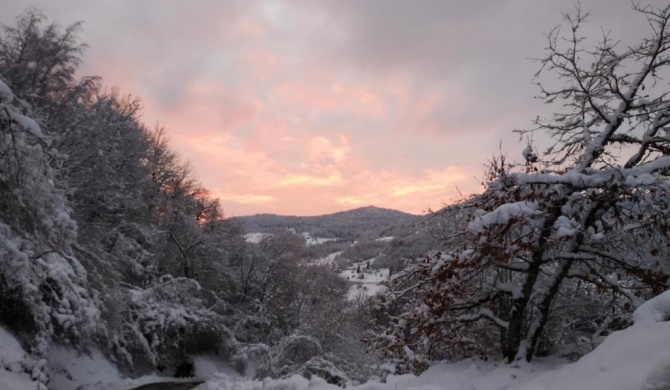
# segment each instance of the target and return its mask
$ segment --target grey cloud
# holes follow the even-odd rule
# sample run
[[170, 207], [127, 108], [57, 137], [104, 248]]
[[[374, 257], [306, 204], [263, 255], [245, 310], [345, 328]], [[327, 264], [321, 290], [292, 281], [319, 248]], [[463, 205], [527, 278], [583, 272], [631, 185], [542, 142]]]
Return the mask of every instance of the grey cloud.
[[[311, 38], [314, 43], [314, 55], [336, 61], [341, 66], [349, 66], [373, 76], [381, 72], [403, 71], [412, 74], [417, 94], [431, 86], [448, 85], [447, 79], [459, 78], [466, 86], [463, 97], [476, 103], [472, 112], [452, 116], [447, 110], [434, 111], [432, 120], [450, 134], [457, 127], [469, 128], [468, 122], [478, 123], [514, 111], [528, 111], [528, 123], [536, 115], [529, 109], [545, 109], [533, 103], [533, 97], [538, 91], [530, 82], [539, 65], [530, 59], [541, 57], [546, 43], [544, 34], [562, 22], [561, 13], [568, 11], [575, 5], [572, 1], [503, 0], [469, 1], [422, 0], [418, 1], [388, 0], [359, 1], [291, 2], [294, 7], [310, 7], [333, 26], [323, 28], [323, 34]], [[598, 35], [601, 25], [624, 37], [639, 37], [647, 25], [630, 10], [631, 5], [629, 1], [583, 0], [581, 8], [595, 12], [587, 34]], [[524, 123], [512, 123], [511, 127], [524, 126]], [[332, 31], [344, 31], [338, 35]]]
[[[173, 0], [123, 1], [96, 1], [68, 0], [64, 1], [34, 0], [29, 4], [21, 0], [8, 0], [3, 3], [3, 13], [0, 17], [0, 23], [12, 25], [15, 17], [30, 5], [39, 8], [53, 21], [66, 25], [80, 20], [84, 21], [83, 39], [91, 46], [85, 57], [91, 59], [105, 58], [108, 65], [135, 71], [132, 77], [144, 85], [145, 91], [129, 91], [135, 93], [147, 93], [160, 104], [168, 109], [183, 103], [186, 96], [184, 87], [202, 75], [213, 47], [230, 42], [230, 33], [234, 25], [240, 18], [253, 12], [253, 3], [240, 0], [231, 1], [197, 0], [188, 2]], [[81, 73], [96, 73], [91, 67], [96, 61], [85, 61]]]

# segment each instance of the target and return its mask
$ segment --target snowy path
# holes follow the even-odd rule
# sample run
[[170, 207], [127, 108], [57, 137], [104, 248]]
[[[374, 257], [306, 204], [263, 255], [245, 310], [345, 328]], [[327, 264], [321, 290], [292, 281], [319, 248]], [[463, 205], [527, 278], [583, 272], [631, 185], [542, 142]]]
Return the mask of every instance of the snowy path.
[[202, 380], [197, 382], [163, 382], [147, 384], [131, 389], [129, 390], [190, 390], [204, 383]]

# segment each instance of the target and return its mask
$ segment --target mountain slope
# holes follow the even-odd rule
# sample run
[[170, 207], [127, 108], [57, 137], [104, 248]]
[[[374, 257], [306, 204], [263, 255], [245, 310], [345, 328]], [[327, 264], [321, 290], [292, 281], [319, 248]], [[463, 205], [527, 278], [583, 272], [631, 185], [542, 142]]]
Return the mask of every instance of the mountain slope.
[[261, 214], [250, 216], [230, 218], [231, 220], [241, 222], [245, 225], [248, 232], [261, 233], [267, 233], [279, 229], [293, 229], [298, 233], [308, 232], [314, 237], [351, 239], [364, 232], [368, 232], [394, 225], [403, 224], [411, 224], [420, 221], [422, 217], [394, 210], [370, 206], [326, 215], [305, 217], [293, 216], [285, 216], [270, 214]]

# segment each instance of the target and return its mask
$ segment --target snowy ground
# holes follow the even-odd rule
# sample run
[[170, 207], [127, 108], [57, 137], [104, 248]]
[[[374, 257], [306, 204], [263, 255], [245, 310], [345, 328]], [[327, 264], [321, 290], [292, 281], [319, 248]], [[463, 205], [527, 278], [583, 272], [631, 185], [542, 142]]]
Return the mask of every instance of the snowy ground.
[[309, 246], [321, 244], [332, 241], [336, 241], [338, 239], [332, 238], [326, 238], [312, 237], [309, 232], [303, 232], [302, 235], [305, 239], [305, 242], [306, 246]]
[[258, 244], [259, 243], [265, 238], [272, 235], [273, 234], [267, 233], [248, 233], [242, 236], [244, 238], [246, 242], [254, 244]]
[[96, 349], [91, 351], [91, 355], [82, 355], [71, 349], [62, 347], [52, 347], [49, 351], [48, 358], [51, 375], [51, 379], [50, 386], [55, 389], [74, 389], [87, 384], [89, 385], [120, 382], [123, 378], [114, 365], [108, 361], [100, 351]]
[[385, 236], [387, 237], [382, 237], [375, 239], [375, 241], [384, 242], [389, 242], [393, 240], [395, 238], [392, 236]]
[[[381, 284], [388, 279], [389, 273], [389, 268], [375, 269], [367, 269], [368, 263], [369, 263], [371, 267], [375, 260], [374, 258], [363, 262], [355, 263], [350, 267], [340, 273], [340, 276], [353, 283], [353, 284], [348, 293], [348, 298], [351, 300], [358, 298], [360, 296], [372, 296], [384, 290], [386, 288]], [[357, 272], [360, 267], [361, 273]]]
[[[388, 279], [389, 273], [389, 268], [375, 269], [367, 269], [367, 263], [374, 264], [375, 257], [366, 261], [355, 263], [350, 266], [346, 269], [340, 272], [341, 277], [353, 283], [348, 293], [348, 298], [352, 300], [361, 296], [368, 297], [376, 294], [386, 288], [381, 284]], [[313, 263], [319, 265], [332, 265], [344, 251], [338, 251], [330, 254], [326, 257], [314, 260]], [[360, 266], [361, 273], [356, 272]]]
[[0, 327], [0, 345], [2, 349], [0, 351], [0, 389], [31, 389], [35, 387], [34, 383], [30, 381], [28, 374], [24, 373], [25, 363], [27, 360], [27, 355], [13, 335], [6, 331], [4, 328]]
[[[670, 390], [670, 295], [669, 291], [646, 303], [635, 312], [635, 324], [629, 328], [610, 334], [599, 347], [576, 362], [570, 363], [553, 359], [543, 360], [533, 363], [506, 364], [493, 362], [465, 361], [454, 364], [437, 364], [418, 377], [410, 375], [388, 377], [386, 383], [375, 381], [348, 387], [353, 390], [609, 390]], [[175, 380], [153, 376], [147, 376], [137, 379], [120, 379], [120, 375], [100, 353], [94, 353], [89, 357], [83, 357], [64, 349], [56, 348], [50, 355], [52, 371], [59, 367], [69, 373], [65, 376], [55, 375], [50, 387], [54, 390], [89, 389], [106, 390], [125, 390], [156, 381]], [[204, 357], [196, 362], [196, 374], [207, 382], [199, 386], [197, 390], [336, 390], [341, 389], [318, 378], [308, 380], [298, 376], [277, 380], [252, 380], [235, 375], [226, 365], [211, 358]], [[12, 335], [0, 327], [0, 390], [34, 390], [36, 386], [25, 372], [26, 354]]]
[[[524, 362], [512, 365], [493, 362], [465, 361], [454, 364], [437, 364], [418, 377], [411, 375], [388, 377], [386, 383], [371, 381], [361, 385], [347, 387], [353, 390], [666, 390], [670, 388], [670, 290], [660, 296], [648, 302], [636, 311], [634, 325], [624, 330], [613, 333], [596, 349], [576, 362], [570, 363], [554, 359], [549, 359], [530, 364]], [[309, 380], [296, 376], [287, 379], [254, 381], [221, 377], [215, 378], [200, 386], [197, 390], [265, 390], [269, 389], [286, 390], [335, 390], [340, 389], [317, 378]]]
[[333, 264], [333, 262], [345, 251], [339, 251], [330, 254], [326, 257], [314, 260], [313, 263], [317, 265], [327, 265], [329, 266]]
[[[305, 239], [305, 245], [309, 246], [321, 244], [331, 241], [336, 241], [336, 238], [327, 238], [313, 237], [307, 232], [305, 232], [300, 235]], [[272, 233], [257, 233], [248, 233], [242, 236], [246, 242], [254, 244], [260, 243], [263, 239], [267, 237], [272, 236]]]
[[[92, 350], [90, 354], [81, 354], [69, 348], [54, 346], [49, 350], [48, 365], [50, 375], [49, 390], [127, 390], [146, 384], [160, 382], [191, 382], [194, 378], [180, 379], [156, 375], [147, 375], [137, 379], [125, 378], [109, 360], [98, 350]], [[35, 382], [31, 381], [29, 374], [25, 372], [29, 358], [19, 343], [11, 333], [0, 327], [0, 390], [34, 390], [38, 387]], [[194, 358], [195, 373], [197, 377], [204, 380], [214, 378], [225, 378], [229, 381], [241, 381], [240, 375], [226, 363], [215, 357], [205, 355]]]

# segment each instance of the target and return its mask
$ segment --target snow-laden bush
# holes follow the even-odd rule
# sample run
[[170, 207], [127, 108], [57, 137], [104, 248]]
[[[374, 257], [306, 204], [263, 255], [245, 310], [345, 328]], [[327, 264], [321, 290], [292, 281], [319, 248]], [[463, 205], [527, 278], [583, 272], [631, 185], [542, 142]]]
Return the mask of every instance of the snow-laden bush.
[[225, 319], [217, 310], [226, 305], [204, 289], [193, 279], [164, 277], [157, 285], [146, 289], [133, 288], [128, 290], [126, 309], [124, 313], [123, 330], [112, 340], [114, 353], [130, 367], [137, 358], [144, 358], [156, 368], [167, 368], [174, 369], [189, 359], [191, 355], [198, 353], [211, 353], [226, 357], [230, 356], [236, 346], [233, 335], [225, 325]]
[[309, 379], [313, 376], [319, 377], [325, 380], [329, 383], [344, 387], [348, 381], [348, 377], [345, 372], [336, 366], [334, 362], [323, 357], [315, 357], [305, 362], [301, 370], [302, 371], [302, 375]]
[[319, 341], [314, 337], [296, 334], [282, 338], [278, 343], [270, 348], [267, 358], [259, 364], [257, 376], [262, 377], [268, 376], [275, 377], [282, 377], [296, 373], [301, 366], [306, 362], [322, 353], [322, 347]]
[[365, 356], [364, 351], [358, 351], [357, 356], [341, 351], [333, 351], [326, 348], [318, 338], [311, 336], [299, 334], [294, 334], [282, 338], [279, 342], [270, 347], [264, 344], [259, 344], [243, 348], [237, 359], [238, 366], [243, 368], [240, 372], [259, 378], [271, 377], [276, 378], [287, 378], [293, 375], [298, 374], [306, 378], [319, 377], [329, 383], [344, 387], [347, 383], [361, 383], [374, 374], [379, 374], [375, 368], [374, 359]]
[[325, 352], [319, 340], [311, 336], [296, 334], [282, 338], [274, 347], [254, 348], [246, 352], [246, 357], [252, 359], [256, 365], [256, 378], [264, 377], [285, 378], [298, 373], [308, 379], [314, 376], [319, 377], [332, 384], [343, 386], [349, 381], [349, 377], [340, 365], [346, 365], [345, 361], [331, 353]]

